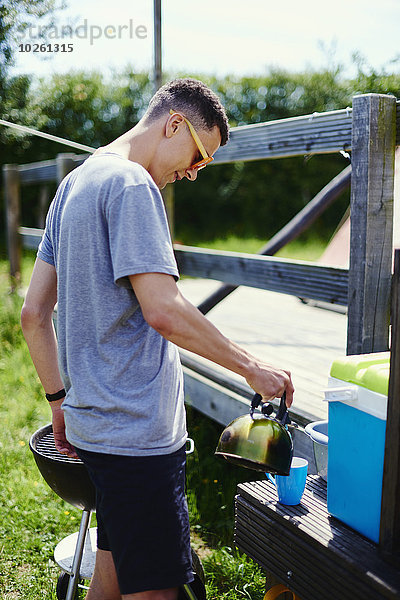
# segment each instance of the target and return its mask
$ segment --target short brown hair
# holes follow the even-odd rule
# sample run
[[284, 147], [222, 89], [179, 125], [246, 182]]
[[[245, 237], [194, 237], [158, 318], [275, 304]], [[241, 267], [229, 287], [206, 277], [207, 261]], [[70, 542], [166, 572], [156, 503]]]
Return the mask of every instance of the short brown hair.
[[145, 115], [145, 119], [152, 121], [159, 118], [171, 109], [182, 112], [185, 117], [190, 120], [195, 128], [202, 128], [210, 130], [215, 126], [219, 128], [221, 139], [221, 146], [225, 145], [229, 138], [229, 128], [228, 121], [224, 107], [216, 94], [207, 86], [202, 82], [198, 80], [190, 78], [182, 78], [173, 80], [161, 87], [156, 93], [151, 100]]

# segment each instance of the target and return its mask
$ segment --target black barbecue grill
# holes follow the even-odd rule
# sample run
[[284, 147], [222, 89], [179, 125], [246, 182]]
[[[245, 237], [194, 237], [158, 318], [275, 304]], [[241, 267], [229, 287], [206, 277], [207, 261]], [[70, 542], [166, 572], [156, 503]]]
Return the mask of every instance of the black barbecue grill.
[[30, 441], [30, 448], [33, 453], [37, 465], [43, 477], [54, 492], [67, 502], [80, 509], [93, 511], [95, 508], [95, 489], [89, 477], [86, 467], [80, 459], [75, 459], [59, 453], [55, 447], [53, 433], [51, 424], [43, 427], [33, 434]]
[[65, 501], [82, 510], [79, 532], [62, 540], [55, 549], [54, 556], [56, 562], [64, 570], [58, 579], [56, 592], [58, 600], [73, 600], [77, 597], [78, 586], [83, 587], [81, 580], [91, 577], [95, 560], [96, 549], [94, 544], [95, 528], [91, 529], [88, 536], [92, 511], [95, 510], [95, 489], [89, 477], [86, 467], [80, 459], [75, 459], [59, 453], [55, 446], [52, 425], [50, 424], [41, 428], [32, 435], [29, 446], [34, 456], [35, 461], [43, 477], [52, 490]]

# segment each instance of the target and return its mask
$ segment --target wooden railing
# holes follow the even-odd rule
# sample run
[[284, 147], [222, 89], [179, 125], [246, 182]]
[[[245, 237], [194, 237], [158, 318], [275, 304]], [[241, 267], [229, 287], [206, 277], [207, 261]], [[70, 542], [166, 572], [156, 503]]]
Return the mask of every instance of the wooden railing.
[[352, 120], [352, 108], [347, 109], [296, 117], [257, 124], [241, 126], [231, 130], [230, 140], [228, 144], [218, 150], [215, 156], [215, 162], [228, 162], [288, 157], [303, 155], [329, 153], [351, 150]]
[[[238, 127], [231, 130], [229, 144], [219, 149], [215, 156], [215, 163], [222, 163], [271, 158], [277, 158], [315, 154], [346, 152], [352, 150], [353, 114], [353, 108], [346, 109], [308, 115]], [[398, 100], [395, 107], [396, 115], [396, 145], [400, 145], [400, 104]], [[367, 98], [374, 95], [367, 95], [363, 98]], [[392, 98], [392, 104], [396, 100]]]
[[261, 256], [232, 252], [210, 251], [203, 248], [199, 248], [175, 245], [175, 253], [180, 272], [190, 276], [216, 280], [237, 286], [242, 285], [297, 296], [301, 298], [327, 302], [346, 306], [348, 299], [348, 269], [325, 266], [303, 261], [295, 261], [266, 256]]

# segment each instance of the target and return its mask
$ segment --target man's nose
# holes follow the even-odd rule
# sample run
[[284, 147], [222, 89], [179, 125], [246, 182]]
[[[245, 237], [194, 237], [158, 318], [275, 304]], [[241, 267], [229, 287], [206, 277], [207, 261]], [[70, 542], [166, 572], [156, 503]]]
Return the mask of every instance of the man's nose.
[[197, 178], [198, 170], [196, 169], [189, 168], [185, 170], [185, 175], [187, 179], [191, 181], [195, 181]]

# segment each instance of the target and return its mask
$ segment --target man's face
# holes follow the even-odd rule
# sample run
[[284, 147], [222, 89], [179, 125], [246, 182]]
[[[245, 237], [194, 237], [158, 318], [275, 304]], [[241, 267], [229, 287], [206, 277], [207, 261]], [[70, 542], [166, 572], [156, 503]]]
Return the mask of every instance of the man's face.
[[[163, 189], [167, 183], [172, 183], [185, 177], [191, 181], [196, 180], [198, 170], [192, 166], [203, 158], [197, 145], [183, 117], [179, 113], [175, 113], [169, 117], [165, 127], [165, 135], [156, 157], [158, 158], [150, 172], [159, 189]], [[212, 156], [220, 146], [221, 138], [219, 130], [216, 125], [212, 130], [200, 129], [196, 131], [208, 155]]]

